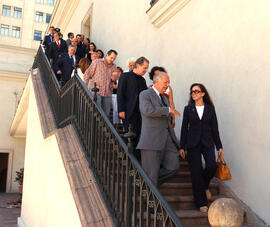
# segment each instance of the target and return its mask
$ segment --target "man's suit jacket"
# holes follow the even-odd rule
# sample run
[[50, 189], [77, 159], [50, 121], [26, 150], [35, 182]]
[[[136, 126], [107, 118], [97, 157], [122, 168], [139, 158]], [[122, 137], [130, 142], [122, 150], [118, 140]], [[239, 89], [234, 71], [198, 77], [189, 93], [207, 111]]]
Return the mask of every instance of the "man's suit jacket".
[[86, 54], [86, 48], [84, 44], [83, 43], [79, 43], [77, 46], [76, 55], [77, 55], [79, 59], [84, 58]]
[[62, 53], [64, 53], [68, 51], [66, 43], [63, 39], [60, 39], [60, 49], [58, 46], [56, 42], [52, 42], [49, 46], [49, 58], [52, 59], [53, 59], [53, 63], [54, 65]]
[[118, 82], [117, 94], [118, 112], [125, 112], [125, 118], [126, 120], [130, 119], [133, 114], [140, 114], [139, 109], [137, 110], [136, 108], [138, 104], [139, 100], [139, 96], [140, 92], [147, 89], [147, 87], [145, 79], [141, 76], [136, 75], [134, 72], [126, 72], [121, 75]]
[[54, 38], [52, 34], [47, 34], [49, 35], [46, 35], [44, 39], [43, 44], [47, 49], [48, 47], [52, 42]]
[[179, 143], [175, 135], [174, 130], [171, 124], [171, 117], [169, 113], [169, 102], [167, 98], [163, 96], [164, 103], [168, 106], [164, 106], [160, 98], [154, 90], [153, 88], [150, 88], [140, 93], [139, 100], [140, 98], [140, 108], [142, 119], [142, 126], [140, 138], [139, 142], [136, 149], [153, 150], [162, 150], [165, 148], [168, 136], [171, 136], [172, 140], [176, 147], [176, 149], [179, 149]]
[[[61, 70], [62, 72], [61, 76], [60, 76], [64, 82], [66, 82], [71, 78], [71, 74], [72, 74], [74, 68], [73, 67], [73, 63], [71, 59], [70, 58], [68, 53], [65, 53], [61, 55], [61, 56], [57, 61], [55, 65], [55, 71]], [[75, 64], [78, 63], [78, 57], [75, 56], [76, 60]]]
[[180, 146], [183, 149], [187, 148], [188, 149], [196, 147], [200, 142], [205, 146], [211, 148], [215, 145], [218, 151], [222, 146], [219, 134], [217, 119], [214, 106], [209, 105], [205, 105], [203, 115], [201, 121], [198, 115], [196, 108], [194, 104], [185, 107], [183, 117], [181, 132]]
[[71, 45], [72, 41], [69, 37], [66, 41], [67, 48], [68, 47]]

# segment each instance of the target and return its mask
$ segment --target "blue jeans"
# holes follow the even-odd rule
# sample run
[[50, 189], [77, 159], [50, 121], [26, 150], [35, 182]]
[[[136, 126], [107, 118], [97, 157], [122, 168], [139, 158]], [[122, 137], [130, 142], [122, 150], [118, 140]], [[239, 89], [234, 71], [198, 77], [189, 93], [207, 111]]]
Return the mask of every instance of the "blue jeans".
[[108, 117], [109, 117], [110, 111], [111, 111], [112, 101], [112, 97], [110, 96], [107, 97], [99, 95], [98, 93], [97, 96], [97, 103], [103, 110]]

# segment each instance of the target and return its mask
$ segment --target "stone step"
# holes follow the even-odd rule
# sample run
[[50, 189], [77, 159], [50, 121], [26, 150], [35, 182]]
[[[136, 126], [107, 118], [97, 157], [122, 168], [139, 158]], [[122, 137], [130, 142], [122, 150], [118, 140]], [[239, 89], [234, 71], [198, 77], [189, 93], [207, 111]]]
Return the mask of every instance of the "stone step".
[[[173, 210], [187, 210], [196, 209], [193, 196], [189, 195], [184, 196], [180, 195], [168, 195], [164, 196], [164, 198], [169, 204], [170, 206]], [[208, 205], [210, 206], [211, 203], [215, 200], [219, 198], [223, 198], [226, 196], [219, 195], [215, 195], [217, 196], [212, 196], [211, 200], [210, 200]]]
[[175, 214], [177, 215], [181, 222], [183, 226], [184, 227], [195, 227], [210, 226], [208, 220], [208, 213], [204, 213], [199, 211], [200, 210], [196, 210], [192, 209], [194, 210], [175, 210]]
[[191, 175], [189, 171], [178, 171], [174, 176], [167, 181], [167, 182], [171, 183], [175, 183], [180, 182], [184, 183], [187, 182], [185, 183], [191, 182]]
[[[168, 195], [192, 195], [192, 184], [190, 183], [164, 183], [158, 188], [160, 192], [163, 196]], [[217, 195], [219, 191], [218, 184], [219, 183], [210, 183], [210, 184], [209, 188], [212, 194], [213, 195]]]
[[179, 162], [180, 164], [180, 168], [179, 168], [181, 172], [184, 171], [188, 171], [189, 173], [190, 170], [188, 164], [188, 163], [189, 162], [180, 160]]

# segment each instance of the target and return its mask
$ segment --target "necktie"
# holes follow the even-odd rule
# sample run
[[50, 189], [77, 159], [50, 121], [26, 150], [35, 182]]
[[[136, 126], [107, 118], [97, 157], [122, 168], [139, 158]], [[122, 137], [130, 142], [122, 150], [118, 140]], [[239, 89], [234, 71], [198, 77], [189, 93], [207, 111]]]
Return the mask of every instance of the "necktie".
[[71, 62], [72, 60], [72, 65], [74, 65], [74, 60], [72, 56], [70, 56]]
[[162, 94], [159, 94], [160, 97], [163, 105], [167, 107], [167, 104], [165, 102]]
[[60, 45], [58, 40], [57, 43], [58, 48], [60, 48]]

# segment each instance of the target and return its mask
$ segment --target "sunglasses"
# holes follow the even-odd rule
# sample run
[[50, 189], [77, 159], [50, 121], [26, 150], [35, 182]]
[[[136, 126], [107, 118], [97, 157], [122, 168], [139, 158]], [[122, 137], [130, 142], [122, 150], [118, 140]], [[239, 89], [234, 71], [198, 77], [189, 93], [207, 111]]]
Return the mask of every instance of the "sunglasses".
[[202, 92], [203, 91], [197, 90], [194, 90], [190, 91], [190, 94], [194, 94], [192, 93], [197, 94], [198, 94]]

